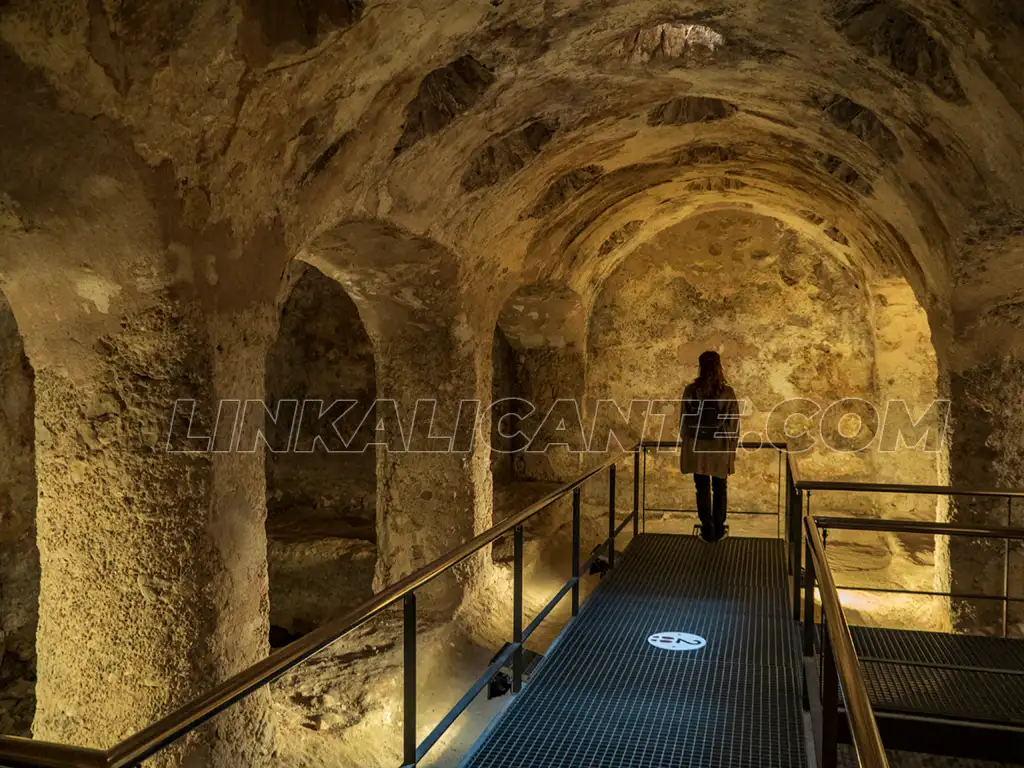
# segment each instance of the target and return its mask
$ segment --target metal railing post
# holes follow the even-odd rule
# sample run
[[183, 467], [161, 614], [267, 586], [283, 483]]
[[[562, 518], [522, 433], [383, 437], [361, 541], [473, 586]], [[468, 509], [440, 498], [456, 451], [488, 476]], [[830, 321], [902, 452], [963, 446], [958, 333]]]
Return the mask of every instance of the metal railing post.
[[802, 532], [802, 519], [803, 515], [802, 492], [794, 489], [792, 502], [791, 519], [792, 538], [791, 543], [791, 554], [793, 615], [795, 620], [800, 620], [801, 556], [803, 547]]
[[523, 526], [516, 526], [514, 533], [514, 589], [513, 622], [513, 643], [518, 645], [513, 656], [513, 669], [512, 692], [519, 693], [522, 684], [523, 668], [522, 635], [523, 631]]
[[417, 766], [416, 707], [417, 680], [416, 665], [416, 594], [412, 592], [404, 596], [403, 626], [404, 644], [403, 652], [404, 658], [403, 670], [404, 674], [403, 730], [404, 758], [403, 766]]
[[634, 537], [639, 535], [640, 512], [639, 505], [640, 475], [640, 448], [639, 445], [634, 453], [634, 477], [633, 500], [633, 533]]
[[822, 768], [836, 768], [837, 760], [839, 704], [838, 687], [838, 674], [833, 654], [829, 631], [823, 631], [822, 642], [822, 678], [821, 683], [822, 691], [821, 695], [822, 717], [822, 740], [820, 756], [819, 760]]
[[[1008, 633], [1008, 615], [1009, 593], [1009, 560], [1010, 540], [1008, 537], [1004, 539], [1004, 558], [1003, 581], [1002, 622], [1002, 637], [1006, 638]], [[1007, 527], [1012, 527], [1012, 497], [1007, 497]]]
[[[780, 528], [782, 524], [782, 485], [783, 481], [782, 464], [783, 451], [778, 450], [778, 473], [777, 496], [777, 530], [776, 537], [780, 539], [782, 535]], [[788, 461], [787, 468], [788, 470]]]
[[608, 531], [609, 535], [608, 542], [608, 556], [609, 568], [614, 567], [615, 551], [615, 535], [616, 523], [615, 516], [616, 468], [614, 463], [609, 469], [609, 503], [608, 522], [609, 526]]
[[[795, 488], [788, 452], [785, 464], [785, 526], [786, 538], [785, 538], [787, 561], [787, 567], [790, 575], [793, 576], [793, 572], [794, 559], [792, 554], [794, 534], [793, 523], [793, 509]], [[783, 452], [780, 449], [780, 458]]]
[[647, 454], [646, 447], [642, 446], [643, 456], [642, 483], [642, 506], [641, 506], [643, 518], [643, 531], [646, 532], [646, 462]]
[[810, 543], [806, 544], [806, 558], [805, 575], [803, 587], [804, 591], [803, 626], [803, 653], [805, 657], [812, 657], [814, 653], [815, 612], [814, 607], [815, 573]]
[[572, 588], [571, 607], [571, 615], [574, 617], [578, 615], [580, 599], [580, 586], [579, 582], [580, 570], [580, 486], [573, 489], [572, 510], [573, 519], [572, 524], [572, 577], [574, 581]]

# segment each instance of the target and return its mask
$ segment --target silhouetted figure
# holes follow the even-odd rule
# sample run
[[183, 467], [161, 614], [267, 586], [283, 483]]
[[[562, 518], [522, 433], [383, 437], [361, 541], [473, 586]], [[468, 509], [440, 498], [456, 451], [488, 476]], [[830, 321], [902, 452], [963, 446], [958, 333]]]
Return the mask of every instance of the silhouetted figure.
[[739, 433], [739, 409], [734, 390], [726, 383], [719, 353], [707, 350], [699, 356], [699, 375], [683, 392], [683, 411], [680, 431], [682, 443], [680, 462], [680, 473], [694, 475], [698, 513], [701, 525], [701, 536], [705, 541], [714, 542], [724, 537], [727, 508], [727, 478], [735, 471], [735, 457]]

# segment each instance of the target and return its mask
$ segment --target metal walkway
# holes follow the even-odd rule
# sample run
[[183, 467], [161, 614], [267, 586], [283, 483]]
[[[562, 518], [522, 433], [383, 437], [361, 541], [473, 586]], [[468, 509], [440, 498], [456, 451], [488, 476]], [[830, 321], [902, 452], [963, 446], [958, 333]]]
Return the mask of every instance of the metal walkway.
[[1017, 640], [901, 630], [853, 627], [851, 631], [866, 677], [873, 706], [880, 712], [902, 712], [918, 715], [971, 720], [1009, 725], [1024, 725], [1024, 643]]
[[[549, 652], [529, 684], [489, 728], [462, 764], [465, 768], [527, 767], [591, 768], [705, 766], [806, 768], [801, 707], [801, 661], [797, 631], [787, 608], [787, 575], [783, 543], [777, 540], [730, 538], [712, 546], [690, 536], [644, 534], [635, 538]], [[687, 632], [704, 638], [708, 644], [699, 650], [673, 651], [651, 645], [647, 638], [665, 632]]]

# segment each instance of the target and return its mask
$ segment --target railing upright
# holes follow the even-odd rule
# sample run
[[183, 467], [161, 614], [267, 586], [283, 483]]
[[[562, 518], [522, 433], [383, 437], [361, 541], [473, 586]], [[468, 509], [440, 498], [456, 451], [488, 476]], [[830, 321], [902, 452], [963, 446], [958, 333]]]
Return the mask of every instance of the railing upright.
[[415, 592], [409, 592], [403, 599], [403, 685], [404, 689], [403, 704], [403, 747], [404, 757], [403, 768], [417, 765], [416, 704], [417, 671], [416, 666], [416, 599]]
[[822, 662], [821, 691], [821, 709], [822, 723], [820, 753], [820, 765], [824, 768], [836, 768], [838, 753], [839, 695], [839, 679], [829, 631], [822, 631], [821, 653]]
[[634, 537], [639, 535], [640, 511], [639, 507], [640, 489], [640, 450], [639, 445], [635, 450], [633, 457], [633, 478], [634, 482], [633, 489], [633, 533]]
[[614, 464], [609, 468], [609, 500], [608, 523], [608, 562], [609, 568], [614, 568], [616, 527], [615, 512], [616, 506], [615, 502], [616, 484], [616, 468]]
[[814, 655], [815, 628], [815, 583], [816, 577], [814, 564], [809, 541], [806, 545], [806, 563], [803, 590], [804, 607], [803, 612], [803, 650], [804, 656], [809, 658]]
[[802, 493], [796, 486], [796, 482], [791, 463], [793, 459], [787, 455], [787, 512], [789, 536], [788, 541], [789, 566], [791, 577], [791, 597], [794, 620], [800, 621], [801, 616], [800, 603], [801, 575], [801, 559], [803, 552], [803, 545], [802, 529], [804, 512]]
[[573, 581], [571, 593], [571, 615], [574, 617], [578, 615], [580, 600], [580, 557], [581, 511], [580, 507], [581, 495], [580, 488], [573, 488], [572, 506], [572, 577]]
[[[1002, 637], [1006, 638], [1008, 634], [1009, 583], [1009, 568], [1010, 538], [1004, 538], [1003, 567], [1003, 590], [1002, 613]], [[1007, 528], [1012, 527], [1012, 497], [1007, 497]]]
[[512, 692], [517, 693], [521, 690], [524, 662], [522, 649], [523, 635], [523, 563], [524, 535], [523, 526], [516, 526], [514, 533], [514, 561], [513, 632], [513, 642], [516, 646], [513, 656], [513, 669]]
[[644, 533], [646, 533], [646, 475], [647, 453], [646, 447], [641, 443], [640, 449], [642, 452], [642, 457], [643, 469], [642, 467], [641, 513], [643, 518], [642, 525]]

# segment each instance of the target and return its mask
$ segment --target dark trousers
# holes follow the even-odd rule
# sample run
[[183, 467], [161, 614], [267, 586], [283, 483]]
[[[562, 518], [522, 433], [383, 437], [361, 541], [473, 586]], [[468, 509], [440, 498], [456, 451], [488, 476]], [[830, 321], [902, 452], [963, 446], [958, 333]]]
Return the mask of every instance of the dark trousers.
[[694, 474], [694, 480], [696, 488], [697, 507], [702, 529], [702, 535], [706, 538], [717, 539], [723, 537], [727, 511], [727, 480], [723, 478], [698, 474]]

